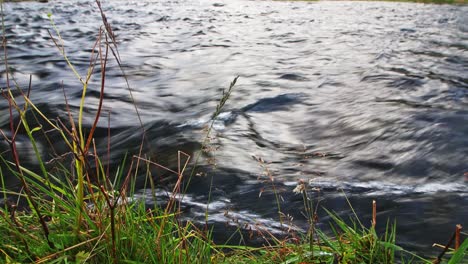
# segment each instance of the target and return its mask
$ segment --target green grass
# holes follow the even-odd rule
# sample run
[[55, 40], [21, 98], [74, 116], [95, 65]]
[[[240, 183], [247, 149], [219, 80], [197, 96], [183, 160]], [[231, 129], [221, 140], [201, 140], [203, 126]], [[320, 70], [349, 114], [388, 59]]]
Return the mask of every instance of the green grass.
[[[81, 76], [66, 55], [58, 28], [51, 20], [55, 32], [51, 32], [52, 41], [56, 44], [60, 55], [74, 74], [83, 89], [79, 111], [75, 116], [71, 111], [59, 120], [54, 117], [47, 117], [30, 99], [30, 88], [20, 87], [9, 78], [2, 92], [3, 99], [8, 103], [10, 118], [8, 132], [0, 129], [0, 134], [10, 147], [10, 155], [0, 154], [0, 197], [4, 199], [4, 204], [0, 209], [0, 263], [286, 263], [432, 263], [397, 246], [395, 223], [388, 223], [386, 231], [382, 234], [375, 232], [375, 223], [369, 227], [363, 226], [356, 214], [351, 219], [343, 219], [329, 210], [331, 232], [326, 232], [317, 228], [316, 212], [317, 208], [306, 183], [300, 182], [296, 193], [303, 196], [304, 204], [303, 212], [307, 217], [310, 227], [304, 235], [291, 232], [281, 239], [265, 232], [266, 238], [264, 247], [252, 247], [241, 245], [218, 245], [213, 242], [209, 227], [181, 220], [181, 209], [174, 195], [184, 193], [182, 182], [189, 182], [195, 170], [187, 171], [191, 156], [179, 151], [177, 164], [159, 164], [154, 161], [146, 159], [143, 153], [124, 159], [118, 167], [110, 170], [100, 157], [94, 141], [94, 131], [101, 116], [107, 62], [111, 56], [121, 65], [111, 27], [106, 21], [104, 13], [100, 9], [105, 29], [99, 31], [93, 48], [97, 53], [90, 54], [91, 60], [89, 68], [85, 75]], [[172, 195], [165, 204], [159, 206], [155, 199], [157, 189], [151, 177], [151, 169], [155, 166], [175, 175], [177, 180], [172, 185]], [[83, 129], [83, 119], [90, 117], [83, 111], [87, 101], [86, 92], [93, 73], [101, 79], [101, 95], [98, 109], [92, 117], [95, 121], [90, 129]], [[43, 159], [37, 146], [38, 137], [46, 137], [52, 130], [68, 149], [66, 153], [57, 154], [55, 163]], [[37, 171], [22, 165], [16, 142], [19, 131], [27, 135], [39, 166]], [[446, 246], [440, 259], [451, 263], [462, 263], [468, 246], [466, 239], [457, 252]], [[140, 200], [134, 200], [136, 177], [144, 176], [152, 193]], [[213, 122], [227, 103], [236, 83], [236, 77], [221, 97], [212, 117]], [[5, 185], [8, 177], [16, 177], [21, 185], [19, 189], [11, 190]], [[280, 204], [272, 176], [267, 173], [271, 179], [271, 186], [277, 197], [279, 215], [277, 221], [283, 221]], [[8, 53], [4, 45], [4, 65], [8, 69]], [[154, 207], [148, 207], [143, 201], [154, 199]], [[207, 144], [212, 129], [208, 129], [203, 145]], [[197, 164], [200, 156], [196, 156], [193, 163]], [[268, 173], [268, 168], [259, 160], [262, 166]], [[62, 156], [67, 156], [72, 162], [64, 160]], [[100, 66], [100, 71], [94, 71], [96, 65]], [[67, 100], [64, 93], [64, 101], [68, 108]], [[178, 167], [177, 171], [168, 167]], [[449, 261], [448, 254], [453, 256]], [[135, 103], [136, 116], [138, 111]]]

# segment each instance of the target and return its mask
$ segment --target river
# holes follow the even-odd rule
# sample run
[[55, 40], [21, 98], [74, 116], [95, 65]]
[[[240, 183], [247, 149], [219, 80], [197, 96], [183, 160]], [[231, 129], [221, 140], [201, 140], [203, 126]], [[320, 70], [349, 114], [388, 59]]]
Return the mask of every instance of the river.
[[[206, 127], [222, 93], [235, 76], [240, 76], [229, 100], [215, 123], [209, 146], [211, 151], [203, 154], [195, 176], [182, 203], [188, 219], [203, 222], [208, 199], [209, 222], [215, 226], [215, 238], [221, 241], [241, 226], [261, 227], [275, 234], [281, 234], [276, 201], [270, 176], [273, 180], [283, 213], [295, 218], [292, 223], [299, 231], [307, 228], [301, 197], [292, 192], [299, 179], [310, 182], [315, 201], [345, 217], [351, 213], [343, 193], [348, 197], [364, 224], [370, 224], [371, 202], [376, 199], [380, 232], [384, 229], [387, 219], [397, 219], [397, 241], [408, 248], [434, 255], [440, 251], [430, 248], [434, 242], [445, 244], [457, 224], [468, 225], [468, 154], [468, 6], [383, 2], [302, 2], [223, 0], [118, 1], [104, 1], [102, 5], [117, 38], [121, 60], [147, 133], [146, 150], [161, 164], [176, 167], [177, 150], [182, 150], [194, 156], [199, 151]], [[80, 1], [41, 3], [4, 3], [4, 8], [9, 64], [13, 78], [25, 89], [32, 75], [31, 99], [49, 116], [67, 118], [62, 89], [66, 92], [72, 113], [77, 114], [82, 87], [59, 53], [46, 30], [53, 30], [48, 17], [50, 13], [60, 31], [67, 54], [81, 74], [86, 75], [90, 54], [102, 20], [94, 1]], [[121, 71], [114, 60], [109, 61], [103, 117], [97, 130], [98, 148], [106, 150], [107, 126], [111, 128], [111, 163], [117, 166], [126, 152], [137, 153], [142, 134], [134, 106]], [[100, 79], [96, 76], [91, 80], [86, 105], [85, 125], [89, 127], [98, 105]], [[7, 102], [0, 100], [0, 128], [8, 128]], [[154, 177], [162, 190], [175, 180], [156, 170]], [[329, 219], [324, 211], [319, 209], [319, 224], [325, 226]], [[5, 66], [0, 71], [0, 86], [5, 87]], [[43, 141], [44, 157], [51, 158], [51, 152]], [[134, 197], [142, 197], [149, 190], [141, 188]]]

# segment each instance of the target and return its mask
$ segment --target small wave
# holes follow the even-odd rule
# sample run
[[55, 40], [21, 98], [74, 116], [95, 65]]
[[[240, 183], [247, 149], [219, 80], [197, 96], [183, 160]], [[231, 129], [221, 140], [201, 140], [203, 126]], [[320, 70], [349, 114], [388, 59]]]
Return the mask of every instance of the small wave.
[[[234, 122], [238, 114], [233, 111], [229, 111], [227, 112], [223, 112], [218, 115], [215, 120], [213, 124], [213, 128], [218, 131], [225, 130], [226, 126]], [[198, 119], [192, 120], [190, 120], [186, 122], [177, 126], [179, 128], [195, 128], [199, 129], [203, 128], [209, 124], [211, 120], [210, 116], [205, 116]]]
[[468, 16], [462, 16], [457, 22], [459, 30], [462, 32], [467, 33], [468, 31]]
[[[34, 147], [33, 145], [30, 140], [26, 135], [21, 135], [17, 134], [15, 137], [15, 143], [17, 152], [21, 161], [29, 163], [29, 164], [38, 165], [39, 161], [36, 155], [34, 148], [36, 147], [39, 155], [42, 160], [44, 155], [43, 147], [42, 143], [36, 141]], [[6, 130], [3, 130], [3, 134], [0, 134], [0, 154], [4, 159], [9, 160], [13, 160], [13, 155], [11, 154], [10, 143], [9, 141], [12, 137], [12, 133]], [[8, 138], [4, 138], [5, 135]]]
[[467, 194], [466, 193], [467, 189], [467, 185], [459, 183], [450, 183], [432, 182], [434, 183], [429, 183], [423, 184], [419, 186], [415, 186], [414, 191], [414, 192], [421, 193], [426, 193], [445, 192], [459, 192]]
[[164, 22], [169, 21], [170, 17], [168, 16], [164, 16], [160, 17], [161, 18], [154, 20], [157, 22]]
[[[468, 195], [467, 189], [468, 191], [467, 185], [463, 183], [451, 182], [450, 183], [440, 182], [417, 183], [409, 184], [401, 183], [401, 184], [379, 181], [355, 182], [334, 180], [330, 179], [327, 180], [315, 178], [309, 181], [309, 185], [313, 188], [318, 188], [326, 190], [343, 190], [346, 192], [356, 193], [356, 192], [371, 196], [382, 196], [391, 194], [395, 195], [418, 194], [416, 193], [430, 194], [443, 192], [454, 193], [464, 196]], [[294, 185], [291, 181], [288, 185]]]
[[287, 110], [289, 105], [290, 105], [302, 102], [306, 94], [298, 93], [290, 93], [288, 94], [282, 94], [275, 97], [263, 98], [254, 103], [248, 105], [242, 108], [243, 111], [258, 112], [270, 112], [283, 110]]
[[245, 230], [259, 231], [266, 230], [272, 234], [278, 235], [283, 234], [285, 230], [292, 230], [304, 232], [301, 228], [291, 225], [287, 223], [282, 223], [276, 220], [267, 218], [262, 218], [262, 216], [246, 211], [235, 212], [233, 211], [226, 211], [222, 213], [216, 213], [209, 215], [208, 220], [209, 221], [220, 223], [225, 223], [231, 226], [240, 227]]
[[309, 81], [309, 79], [303, 76], [298, 74], [288, 73], [289, 74], [284, 74], [279, 77], [281, 79], [296, 81]]
[[418, 108], [431, 108], [435, 107], [434, 105], [421, 103], [419, 102], [408, 100], [400, 98], [393, 99], [377, 98], [376, 97], [375, 101], [381, 103], [389, 103], [406, 105], [411, 107]]
[[[156, 196], [156, 202], [150, 189], [142, 190], [129, 199], [133, 202], [142, 201], [147, 204], [151, 205], [155, 203], [159, 204], [163, 204], [168, 201], [169, 197], [173, 197], [180, 202], [183, 210], [191, 212], [185, 219], [201, 224], [205, 224], [207, 220], [212, 223], [224, 223], [231, 226], [240, 227], [245, 230], [265, 230], [265, 229], [274, 234], [280, 234], [284, 233], [284, 230], [291, 230], [304, 231], [297, 227], [285, 223], [281, 223], [276, 220], [262, 217], [261, 215], [245, 210], [238, 211], [232, 210], [230, 205], [231, 201], [227, 198], [219, 198], [218, 200], [207, 203], [189, 194], [177, 194], [159, 189], [155, 190]], [[208, 219], [206, 219], [206, 213], [208, 213]]]
[[[220, 113], [217, 117], [213, 124], [213, 128], [217, 130], [224, 130], [227, 125], [234, 123], [239, 113], [246, 112], [253, 112], [264, 113], [277, 111], [288, 110], [289, 106], [295, 104], [302, 102], [305, 95], [301, 93], [290, 93], [288, 94], [283, 94], [273, 97], [259, 99], [259, 100], [242, 108], [239, 110], [234, 110]], [[209, 116], [205, 116], [195, 120], [189, 120], [176, 127], [181, 128], [189, 127], [194, 128], [202, 128], [206, 126], [210, 122], [211, 118]]]
[[402, 28], [401, 27], [400, 32], [407, 33], [416, 33], [416, 30], [408, 28]]

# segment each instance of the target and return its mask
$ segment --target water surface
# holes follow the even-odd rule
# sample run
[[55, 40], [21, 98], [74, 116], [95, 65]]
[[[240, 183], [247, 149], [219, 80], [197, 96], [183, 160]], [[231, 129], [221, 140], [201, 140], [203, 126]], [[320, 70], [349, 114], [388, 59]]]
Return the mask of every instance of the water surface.
[[[235, 76], [241, 76], [226, 107], [215, 123], [210, 153], [203, 156], [202, 163], [184, 201], [187, 217], [203, 222], [212, 178], [209, 222], [216, 225], [216, 234], [220, 239], [238, 225], [264, 228], [279, 234], [282, 228], [278, 221], [277, 207], [268, 175], [274, 178], [277, 191], [282, 196], [281, 207], [284, 213], [293, 216], [295, 228], [304, 230], [308, 225], [301, 213], [303, 202], [292, 191], [299, 179], [309, 181], [322, 205], [345, 216], [351, 213], [343, 194], [344, 190], [365, 224], [370, 223], [371, 200], [378, 200], [379, 230], [383, 230], [387, 218], [397, 218], [399, 240], [405, 245], [423, 252], [431, 252], [432, 242], [446, 243], [456, 224], [468, 224], [468, 184], [464, 173], [468, 171], [468, 6], [373, 2], [312, 2], [175, 0], [171, 1], [106, 1], [103, 6], [119, 42], [119, 53], [144, 125], [148, 134], [146, 147], [159, 162], [175, 166], [176, 153], [179, 149], [194, 155], [200, 148], [208, 122], [224, 89]], [[46, 15], [50, 12], [62, 35], [67, 54], [82, 75], [86, 73], [92, 48], [101, 22], [99, 13], [93, 1], [56, 1], [49, 3], [4, 3], [10, 68], [19, 85], [25, 88], [32, 74], [32, 100], [51, 116], [66, 118], [62, 87], [66, 93], [73, 113], [77, 113], [81, 86], [58, 52], [47, 31], [51, 26]], [[104, 108], [108, 111], [112, 136], [112, 164], [119, 164], [125, 152], [136, 153], [141, 139], [141, 131], [127, 87], [116, 62], [111, 61], [107, 77]], [[86, 105], [86, 113], [94, 113], [98, 107], [99, 81], [97, 76], [92, 82]], [[99, 125], [100, 149], [106, 148], [107, 113]], [[0, 127], [7, 128], [8, 116], [6, 101], [0, 101]], [[161, 190], [173, 180], [161, 173], [154, 176], [161, 181]], [[5, 87], [5, 69], [1, 68], [1, 86]], [[320, 220], [325, 223], [328, 216], [319, 210]], [[51, 158], [51, 151], [45, 147], [43, 156]], [[138, 198], [149, 190], [138, 191]]]

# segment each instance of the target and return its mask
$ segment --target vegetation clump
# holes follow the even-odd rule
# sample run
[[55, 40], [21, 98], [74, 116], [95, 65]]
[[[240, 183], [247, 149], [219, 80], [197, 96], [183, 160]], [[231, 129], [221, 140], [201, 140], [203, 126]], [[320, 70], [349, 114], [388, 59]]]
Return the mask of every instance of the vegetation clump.
[[[75, 114], [70, 110], [65, 92], [64, 99], [68, 115], [64, 119], [48, 117], [30, 99], [31, 83], [27, 89], [18, 86], [9, 78], [7, 54], [3, 59], [7, 77], [5, 86], [1, 93], [9, 108], [9, 127], [0, 131], [0, 135], [9, 148], [8, 153], [0, 153], [0, 177], [2, 205], [0, 209], [0, 263], [272, 263], [394, 263], [399, 261], [425, 263], [431, 262], [407, 251], [396, 245], [395, 223], [388, 223], [386, 232], [380, 236], [375, 229], [376, 217], [375, 206], [373, 222], [370, 227], [364, 226], [356, 215], [350, 220], [340, 218], [337, 214], [329, 211], [331, 234], [317, 229], [316, 210], [310, 190], [305, 182], [300, 182], [294, 191], [304, 199], [304, 212], [307, 217], [311, 228], [304, 234], [289, 233], [282, 239], [272, 235], [266, 239], [264, 247], [251, 247], [244, 245], [218, 245], [213, 242], [210, 229], [181, 219], [182, 212], [179, 197], [183, 192], [182, 182], [189, 182], [191, 175], [186, 172], [192, 156], [178, 151], [178, 163], [171, 166], [150, 160], [141, 153], [123, 160], [113, 175], [97, 149], [94, 134], [101, 115], [104, 97], [107, 63], [111, 56], [120, 64], [115, 37], [98, 0], [96, 2], [102, 16], [103, 27], [97, 34], [97, 39], [90, 55], [90, 65], [85, 76], [80, 75], [66, 55], [59, 32], [51, 19], [55, 32], [50, 32], [51, 38], [81, 86], [82, 94], [79, 110]], [[88, 129], [83, 128], [87, 91], [92, 75], [97, 75], [101, 81], [99, 106], [93, 117], [93, 125]], [[157, 188], [152, 180], [150, 168], [154, 166], [176, 176], [167, 200], [161, 205], [156, 200]], [[52, 130], [58, 136], [68, 151], [59, 155], [52, 161], [45, 161], [38, 146], [38, 137], [47, 137]], [[40, 169], [36, 170], [23, 166], [18, 148], [19, 131], [27, 136]], [[457, 251], [449, 248], [450, 242], [436, 261], [442, 261], [446, 252], [453, 254], [449, 263], [461, 263], [468, 247], [468, 239], [460, 244], [460, 230], [455, 236]], [[143, 176], [153, 191], [141, 201], [134, 199], [136, 177]], [[236, 83], [236, 77], [220, 99], [212, 117], [214, 122], [228, 100]], [[16, 189], [7, 186], [6, 177], [14, 177], [19, 180], [20, 188]], [[154, 199], [154, 206], [150, 207], [144, 203], [144, 199]], [[7, 53], [7, 40], [4, 33], [3, 50]]]

